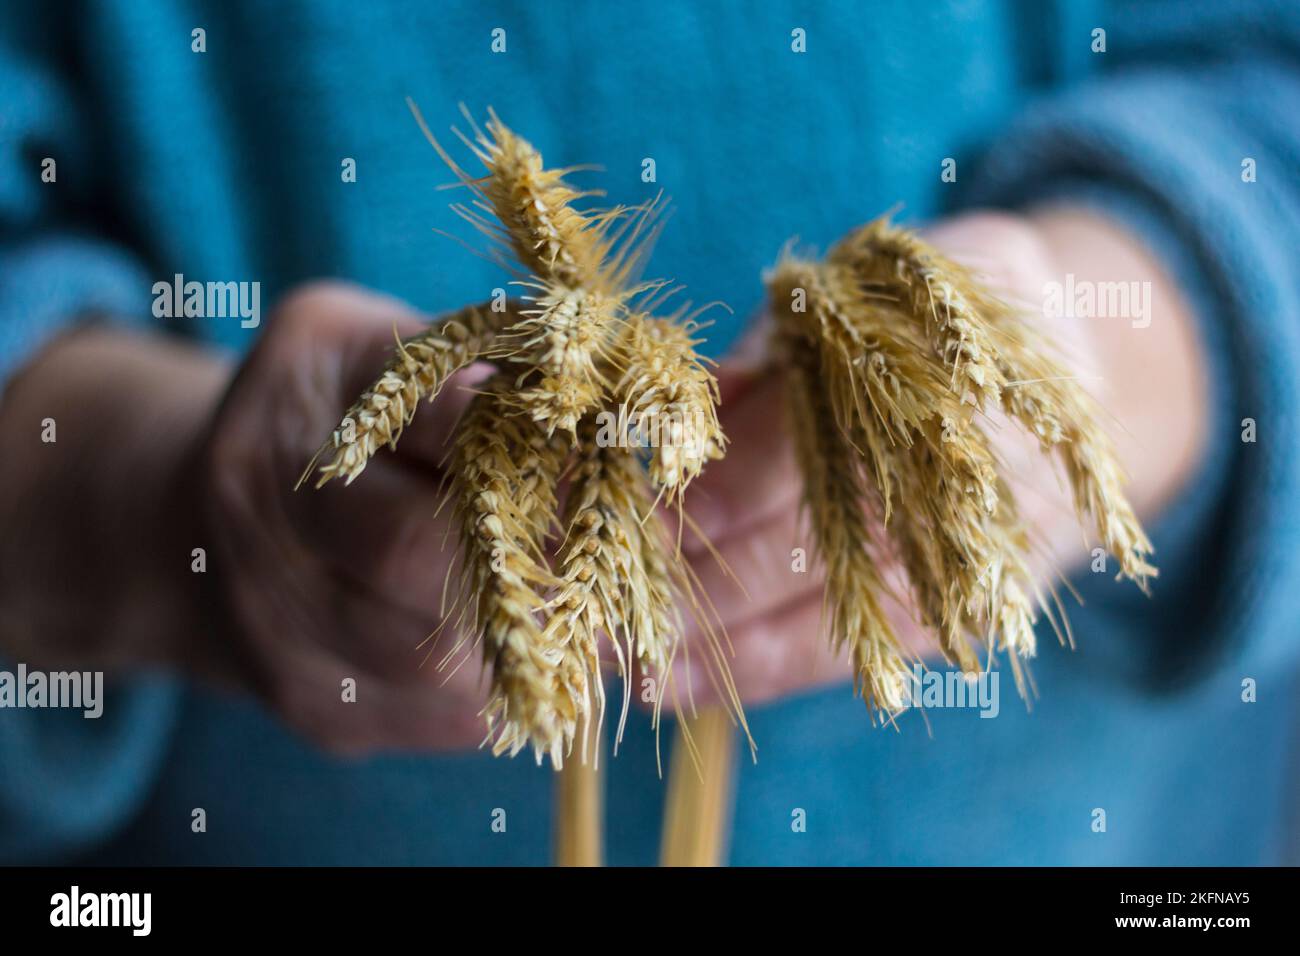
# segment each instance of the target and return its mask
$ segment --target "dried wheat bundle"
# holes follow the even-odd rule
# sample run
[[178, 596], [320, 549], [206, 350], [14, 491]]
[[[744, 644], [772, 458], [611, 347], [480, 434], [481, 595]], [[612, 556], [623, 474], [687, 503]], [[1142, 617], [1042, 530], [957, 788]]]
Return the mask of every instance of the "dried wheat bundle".
[[870, 705], [889, 715], [907, 704], [908, 662], [880, 607], [884, 586], [874, 568], [885, 556], [895, 556], [906, 573], [920, 620], [934, 635], [945, 658], [969, 672], [977, 672], [999, 652], [1006, 652], [1020, 691], [1027, 693], [1022, 662], [1035, 654], [1033, 627], [1041, 610], [1056, 623], [1025, 562], [1030, 543], [981, 421], [981, 413], [999, 407], [1061, 460], [1081, 519], [1089, 519], [1126, 576], [1144, 589], [1157, 572], [1148, 559], [1153, 549], [1124, 495], [1122, 473], [1092, 403], [1015, 310], [985, 289], [977, 277], [886, 217], [859, 228], [835, 245], [821, 262], [798, 258], [787, 251], [766, 279], [776, 325], [775, 348], [788, 376], [789, 404], [812, 529], [827, 573], [826, 600], [832, 643], [850, 653], [858, 687]]
[[[470, 117], [471, 135], [457, 134], [486, 170], [477, 177], [464, 170], [432, 135], [412, 104], [417, 123], [472, 199], [451, 208], [491, 240], [489, 256], [516, 277], [522, 301], [498, 312], [487, 306], [469, 307], [397, 346], [391, 361], [319, 452], [318, 485], [339, 477], [350, 483], [384, 444], [393, 448], [422, 400], [433, 400], [452, 373], [482, 360], [498, 369], [475, 396], [457, 426], [449, 466], [448, 496], [460, 534], [454, 622], [462, 635], [452, 653], [477, 645], [492, 682], [484, 714], [492, 752], [513, 755], [528, 747], [559, 770], [576, 749], [582, 763], [589, 758], [605, 712], [602, 649], [625, 679], [638, 667], [659, 683], [658, 701], [671, 691], [673, 661], [680, 648], [683, 608], [703, 615], [658, 504], [661, 499], [680, 505], [681, 493], [708, 460], [721, 457], [726, 443], [717, 419], [717, 382], [696, 351], [697, 314], [687, 306], [659, 318], [653, 314], [676, 290], [666, 283], [636, 281], [660, 222], [658, 199], [639, 206], [590, 211], [577, 205], [592, 194], [569, 185], [568, 170], [546, 169], [537, 150], [491, 115], [482, 129]], [[574, 776], [561, 803], [588, 806], [593, 777]], [[714, 645], [710, 659], [723, 686], [731, 688], [724, 657]], [[625, 680], [622, 713], [626, 716], [630, 682]], [[559, 488], [567, 480], [567, 497], [561, 510]]]

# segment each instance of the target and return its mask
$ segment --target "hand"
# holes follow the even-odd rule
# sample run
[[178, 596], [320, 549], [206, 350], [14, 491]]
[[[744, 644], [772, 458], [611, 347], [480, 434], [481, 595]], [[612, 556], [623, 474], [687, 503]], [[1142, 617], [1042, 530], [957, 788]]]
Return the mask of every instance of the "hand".
[[[352, 487], [292, 490], [303, 468], [346, 409], [387, 360], [395, 337], [423, 329], [426, 320], [400, 302], [342, 284], [313, 284], [285, 298], [231, 384], [230, 367], [210, 352], [110, 327], [91, 327], [58, 338], [10, 382], [0, 406], [0, 424], [12, 450], [0, 460], [0, 647], [10, 658], [41, 666], [125, 670], [156, 663], [252, 690], [296, 730], [332, 750], [474, 747], [484, 736], [476, 649], [464, 648], [469, 660], [453, 677], [435, 666], [456, 641], [448, 627], [428, 664], [421, 643], [438, 625], [441, 590], [455, 540], [442, 547], [448, 519], [437, 511], [443, 441], [468, 397], [458, 385], [474, 381], [474, 368], [449, 382], [436, 405], [422, 408], [395, 453], [380, 453]], [[42, 421], [55, 419], [57, 442], [41, 443]], [[356, 703], [343, 702], [344, 678], [356, 680]], [[205, 572], [192, 571], [195, 548], [204, 548]]]
[[[1010, 301], [1023, 303], [1031, 320], [1048, 323], [1048, 337], [1117, 424], [1112, 432], [1131, 477], [1130, 497], [1140, 514], [1148, 515], [1175, 492], [1194, 465], [1205, 417], [1196, 342], [1188, 313], [1150, 255], [1112, 225], [1089, 214], [1068, 210], [1045, 210], [1030, 219], [990, 213], [972, 214], [939, 224], [927, 232], [929, 242], [980, 272]], [[722, 369], [722, 424], [730, 440], [726, 459], [711, 464], [688, 494], [687, 505], [735, 577], [724, 571], [698, 539], [685, 542], [688, 555], [736, 650], [730, 666], [742, 701], [752, 705], [816, 685], [853, 678], [847, 660], [832, 659], [821, 624], [822, 590], [811, 533], [800, 512], [801, 485], [788, 434], [775, 424], [784, 420], [783, 386], [778, 373], [750, 371], [763, 344], [750, 338]], [[1069, 493], [1053, 464], [1020, 429], [994, 413], [988, 429], [1036, 545], [1030, 569], [1045, 584], [1089, 558], [1089, 538], [1077, 522]], [[1154, 288], [1151, 325], [1137, 330], [1125, 319], [1043, 319], [1043, 283], [1063, 281], [1068, 271], [1079, 280], [1147, 280]], [[886, 601], [889, 619], [906, 648], [932, 661], [938, 656], [933, 639], [918, 626], [908, 605]], [[716, 692], [696, 656], [678, 675], [690, 681], [696, 706], [716, 702]], [[891, 592], [907, 595], [906, 581], [897, 567], [883, 573]], [[793, 550], [800, 547], [810, 556], [807, 573], [793, 571]]]
[[[428, 320], [396, 300], [351, 286], [323, 283], [306, 286], [284, 300], [217, 411], [201, 456], [200, 476], [219, 600], [239, 641], [241, 673], [289, 725], [329, 749], [353, 753], [385, 748], [445, 749], [477, 746], [486, 734], [480, 711], [485, 701], [477, 648], [462, 644], [443, 670], [438, 665], [459, 640], [440, 612], [449, 566], [458, 544], [442, 501], [440, 464], [450, 446], [446, 441], [470, 394], [464, 387], [483, 375], [473, 367], [450, 380], [434, 405], [425, 404], [404, 432], [396, 452], [381, 451], [351, 487], [335, 481], [316, 491], [310, 480], [295, 494], [295, 483], [323, 439], [391, 355], [395, 334], [406, 337], [424, 328]], [[355, 680], [355, 703], [343, 700], [343, 680]]]

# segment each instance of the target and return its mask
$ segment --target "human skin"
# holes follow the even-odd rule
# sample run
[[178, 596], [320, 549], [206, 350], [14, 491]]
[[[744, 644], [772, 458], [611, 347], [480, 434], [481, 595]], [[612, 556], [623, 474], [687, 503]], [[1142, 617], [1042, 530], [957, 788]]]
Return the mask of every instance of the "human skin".
[[[35, 666], [130, 670], [159, 665], [252, 693], [292, 728], [328, 750], [353, 754], [392, 749], [446, 750], [477, 746], [485, 736], [480, 711], [487, 693], [474, 648], [464, 648], [438, 669], [457, 638], [445, 627], [432, 651], [424, 639], [441, 625], [440, 601], [454, 542], [447, 509], [438, 512], [445, 440], [482, 369], [460, 373], [433, 407], [423, 407], [393, 453], [381, 452], [352, 487], [292, 490], [307, 460], [386, 358], [394, 338], [423, 328], [427, 319], [397, 300], [342, 283], [312, 283], [279, 302], [261, 339], [239, 367], [197, 347], [105, 325], [85, 327], [55, 339], [12, 379], [0, 402], [0, 429], [9, 446], [0, 466], [0, 651]], [[1188, 310], [1157, 262], [1120, 228], [1089, 213], [1062, 207], [1022, 217], [977, 212], [928, 229], [932, 242], [981, 269], [1010, 295], [1038, 305], [1044, 281], [1132, 279], [1152, 281], [1153, 314], [1147, 329], [1119, 320], [1058, 320], [1048, 330], [1122, 429], [1113, 430], [1138, 514], [1149, 518], [1178, 491], [1196, 464], [1207, 416], [1199, 346]], [[689, 535], [686, 552], [722, 619], [735, 653], [730, 664], [742, 701], [751, 705], [849, 675], [823, 648], [818, 572], [793, 573], [790, 550], [810, 546], [788, 435], [771, 425], [783, 415], [779, 380], [742, 351], [723, 366], [722, 424], [730, 439], [727, 459], [712, 463], [692, 487], [686, 503], [744, 589]], [[1025, 517], [1044, 546], [1034, 568], [1043, 579], [1088, 557], [1084, 539], [1055, 471], [1005, 424], [994, 439], [1016, 480]], [[929, 644], [904, 607], [893, 607], [898, 632], [919, 652]], [[709, 703], [713, 685], [700, 673], [685, 674], [698, 704]], [[41, 421], [57, 421], [57, 443], [40, 442]], [[357, 681], [356, 702], [343, 702], [340, 683], [349, 676]], [[206, 572], [191, 570], [195, 548], [205, 551]]]

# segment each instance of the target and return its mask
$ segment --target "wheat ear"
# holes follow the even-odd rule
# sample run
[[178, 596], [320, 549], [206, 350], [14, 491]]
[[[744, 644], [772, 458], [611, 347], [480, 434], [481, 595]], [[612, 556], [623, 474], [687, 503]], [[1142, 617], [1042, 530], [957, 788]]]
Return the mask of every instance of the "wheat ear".
[[1105, 548], [1119, 560], [1121, 577], [1129, 578], [1146, 591], [1149, 579], [1159, 575], [1149, 558], [1155, 551], [1123, 492], [1124, 476], [1113, 446], [1100, 423], [1095, 403], [1055, 360], [1050, 357], [1040, 338], [1017, 322], [1007, 307], [991, 312], [1007, 327], [1000, 354], [1007, 382], [1001, 401], [1006, 412], [1039, 440], [1044, 450], [1055, 452], [1064, 467], [1080, 517], [1090, 517]]
[[876, 569], [878, 559], [868, 533], [869, 500], [859, 472], [859, 457], [836, 424], [823, 383], [824, 375], [816, 350], [803, 338], [787, 337], [781, 347], [787, 362], [787, 392], [796, 456], [803, 478], [804, 500], [826, 571], [825, 601], [829, 612], [830, 637], [833, 648], [848, 647], [855, 673], [855, 689], [882, 711], [895, 712], [906, 705], [909, 675], [904, 653], [879, 603], [885, 587]]
[[515, 753], [531, 744], [539, 762], [547, 754], [558, 769], [572, 744], [579, 716], [585, 713], [590, 690], [585, 670], [564, 645], [548, 639], [540, 622], [546, 604], [542, 593], [556, 584], [539, 548], [539, 530], [549, 524], [548, 513], [553, 514], [552, 491], [564, 459], [530, 440], [531, 422], [510, 416], [502, 395], [507, 381], [498, 376], [472, 401], [458, 426], [450, 491], [462, 537], [462, 592], [470, 599], [470, 631], [481, 641], [484, 660], [491, 668], [492, 690], [486, 713], [495, 753]]
[[424, 331], [397, 344], [394, 355], [376, 381], [366, 389], [345, 414], [342, 421], [305, 470], [300, 485], [322, 455], [332, 452], [332, 457], [320, 467], [317, 488], [337, 477], [349, 484], [357, 478], [381, 446], [395, 448], [403, 430], [413, 418], [422, 400], [434, 400], [452, 374], [491, 355], [498, 333], [519, 317], [512, 311], [499, 312], [484, 304], [456, 311]]

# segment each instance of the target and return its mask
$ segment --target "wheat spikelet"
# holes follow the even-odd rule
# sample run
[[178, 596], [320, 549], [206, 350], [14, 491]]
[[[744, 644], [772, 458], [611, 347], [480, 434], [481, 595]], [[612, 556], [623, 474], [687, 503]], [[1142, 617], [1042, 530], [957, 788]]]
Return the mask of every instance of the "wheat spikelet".
[[340, 476], [348, 485], [360, 475], [371, 458], [384, 444], [394, 449], [405, 426], [411, 422], [421, 400], [433, 401], [452, 374], [491, 354], [498, 333], [518, 316], [511, 312], [496, 312], [486, 305], [464, 308], [419, 334], [397, 344], [394, 355], [379, 377], [346, 412], [343, 421], [309, 464], [299, 485], [322, 455], [333, 452], [333, 457], [320, 467], [317, 488]]
[[679, 500], [686, 487], [702, 470], [707, 461], [723, 457], [726, 442], [717, 417], [717, 382], [696, 352], [693, 323], [652, 318], [640, 312], [629, 315], [614, 350], [623, 374], [613, 390], [624, 412], [650, 446], [650, 477], [670, 500]]
[[533, 309], [524, 310], [522, 319], [503, 337], [513, 348], [510, 360], [533, 372], [515, 398], [520, 408], [550, 434], [558, 430], [576, 434], [579, 420], [603, 403], [609, 388], [601, 367], [607, 362], [609, 341], [618, 316], [619, 300], [602, 294], [548, 284], [542, 286]]

